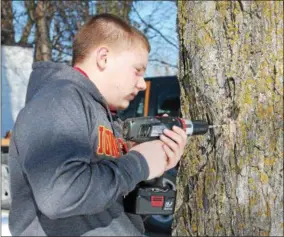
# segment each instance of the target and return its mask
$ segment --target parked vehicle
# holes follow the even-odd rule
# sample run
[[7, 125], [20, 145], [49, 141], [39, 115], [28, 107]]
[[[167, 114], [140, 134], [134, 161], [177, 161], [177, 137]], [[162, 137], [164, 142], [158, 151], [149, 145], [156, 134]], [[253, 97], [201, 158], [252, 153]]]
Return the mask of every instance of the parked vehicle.
[[10, 207], [11, 198], [10, 198], [9, 179], [8, 159], [9, 144], [10, 142], [11, 131], [7, 132], [5, 136], [1, 141], [1, 173], [2, 187], [1, 205], [1, 209], [9, 209]]
[[167, 114], [170, 116], [180, 116], [180, 89], [178, 81], [176, 76], [168, 76], [166, 77], [157, 77], [145, 78], [146, 83], [147, 87], [145, 91], [140, 91], [134, 100], [132, 101], [127, 109], [122, 111], [119, 111], [118, 114], [122, 120], [132, 117], [149, 116], [157, 116]]

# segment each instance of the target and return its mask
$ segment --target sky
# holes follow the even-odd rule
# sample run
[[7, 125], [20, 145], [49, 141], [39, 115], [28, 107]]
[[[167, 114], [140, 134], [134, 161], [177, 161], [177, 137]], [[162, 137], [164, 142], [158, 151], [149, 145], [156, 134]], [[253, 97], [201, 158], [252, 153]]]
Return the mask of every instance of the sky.
[[[137, 1], [134, 5], [135, 8], [144, 21], [151, 23], [154, 27], [162, 33], [169, 41], [173, 42], [176, 47], [169, 44], [153, 30], [149, 30], [149, 39], [151, 46], [151, 50], [150, 59], [156, 59], [166, 61], [173, 65], [177, 65], [178, 57], [178, 43], [176, 29], [176, 18], [177, 10], [175, 2], [169, 1]], [[176, 68], [161, 66], [155, 62], [149, 61], [145, 77], [174, 75], [178, 72]], [[18, 22], [14, 22], [16, 26], [16, 31], [15, 33], [16, 41], [18, 41], [21, 35], [24, 24], [25, 25], [27, 18], [23, 13], [24, 11], [23, 1], [13, 1], [13, 6], [14, 10], [19, 17], [17, 21]], [[140, 30], [145, 28], [145, 26], [139, 18], [139, 16], [135, 12], [131, 12], [131, 19], [139, 23], [141, 23]], [[32, 37], [30, 35], [30, 40]]]
[[[137, 4], [137, 10], [142, 18], [146, 21], [153, 23], [154, 27], [160, 31], [168, 40], [172, 42], [178, 47], [178, 42], [176, 28], [176, 24], [177, 10], [175, 2], [165, 1], [139, 1]], [[177, 64], [178, 56], [178, 49], [169, 44], [163, 39], [157, 36], [150, 39], [151, 49], [151, 53], [154, 58], [161, 59], [175, 65]], [[173, 75], [177, 72], [171, 68], [167, 71], [161, 67], [155, 67], [155, 63], [149, 62], [148, 68], [146, 72], [146, 76], [154, 76]], [[134, 13], [131, 15], [134, 19], [139, 20], [137, 14]], [[154, 32], [156, 35], [158, 34]]]

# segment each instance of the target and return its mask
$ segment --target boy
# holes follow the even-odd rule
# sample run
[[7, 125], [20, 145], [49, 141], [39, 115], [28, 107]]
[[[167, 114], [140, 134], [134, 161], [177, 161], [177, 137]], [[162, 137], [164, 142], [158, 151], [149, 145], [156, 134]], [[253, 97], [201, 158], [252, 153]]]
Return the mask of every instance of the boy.
[[133, 190], [139, 182], [157, 177], [176, 165], [182, 155], [186, 141], [186, 134], [182, 129], [175, 127], [172, 131], [166, 130], [159, 141], [146, 142], [135, 146], [128, 151], [120, 135], [117, 122], [113, 120], [110, 110], [125, 109], [138, 92], [147, 88], [143, 77], [147, 65], [150, 46], [144, 35], [118, 18], [108, 14], [101, 14], [94, 17], [80, 29], [74, 40], [73, 49], [73, 67], [49, 62], [39, 62], [34, 64], [28, 87], [25, 107], [18, 116], [11, 141], [9, 162], [12, 200], [9, 222], [12, 235], [46, 236], [113, 235], [142, 235], [144, 230], [141, 218], [124, 212], [123, 197]]

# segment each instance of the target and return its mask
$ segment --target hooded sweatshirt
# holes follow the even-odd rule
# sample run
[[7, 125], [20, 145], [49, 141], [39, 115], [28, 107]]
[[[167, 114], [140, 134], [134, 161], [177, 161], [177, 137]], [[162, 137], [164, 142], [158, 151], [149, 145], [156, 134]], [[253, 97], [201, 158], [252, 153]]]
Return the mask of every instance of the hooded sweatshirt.
[[[124, 234], [123, 229], [131, 228], [139, 228], [137, 223], [141, 224], [141, 218], [133, 215], [125, 215], [123, 205], [123, 197], [133, 190], [137, 183], [147, 179], [149, 172], [149, 168], [145, 159], [140, 153], [132, 150], [122, 156], [120, 146], [124, 142], [119, 138], [120, 132], [112, 121], [109, 110], [103, 97], [94, 84], [80, 72], [66, 65], [49, 62], [38, 62], [33, 64], [33, 70], [29, 82], [26, 98], [26, 105], [20, 112], [14, 126], [10, 147], [9, 167], [10, 171], [11, 196], [12, 200], [9, 218], [9, 225], [12, 235], [71, 236], [87, 235], [94, 230], [103, 230], [97, 234], [108, 234], [108, 228], [112, 226], [122, 228], [121, 232], [115, 234]], [[132, 233], [125, 232], [126, 236]]]

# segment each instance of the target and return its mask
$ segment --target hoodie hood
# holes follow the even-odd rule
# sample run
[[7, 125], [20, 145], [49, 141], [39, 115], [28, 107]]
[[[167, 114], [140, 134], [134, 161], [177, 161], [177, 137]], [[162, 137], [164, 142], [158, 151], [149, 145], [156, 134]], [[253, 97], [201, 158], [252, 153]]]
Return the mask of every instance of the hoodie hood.
[[29, 80], [25, 103], [27, 104], [32, 98], [36, 94], [44, 87], [53, 82], [59, 80], [66, 80], [71, 81], [84, 89], [91, 94], [91, 95], [96, 101], [100, 103], [107, 109], [107, 104], [104, 98], [97, 88], [94, 83], [93, 83], [85, 76], [80, 72], [75, 69], [74, 68], [62, 63], [56, 63], [48, 61], [46, 62], [37, 62], [32, 65], [32, 72]]

